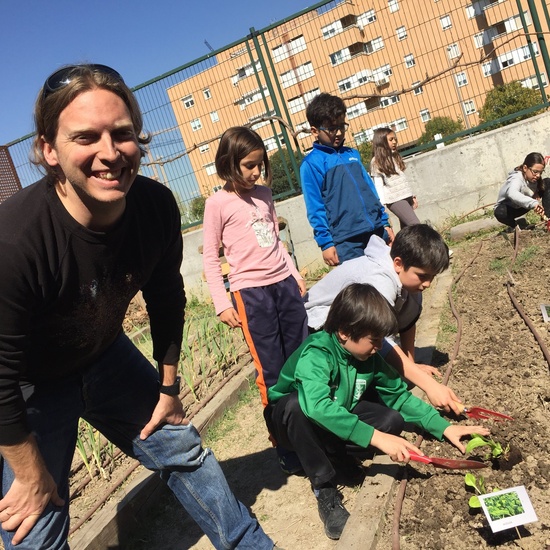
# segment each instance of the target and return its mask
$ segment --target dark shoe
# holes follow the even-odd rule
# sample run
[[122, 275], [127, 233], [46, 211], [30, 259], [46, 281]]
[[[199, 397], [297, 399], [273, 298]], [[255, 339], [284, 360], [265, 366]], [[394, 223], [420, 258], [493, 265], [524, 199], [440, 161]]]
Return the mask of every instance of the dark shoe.
[[294, 451], [290, 451], [278, 445], [276, 448], [279, 464], [282, 471], [288, 475], [295, 475], [303, 472], [303, 468], [297, 455]]
[[350, 515], [343, 505], [340, 495], [335, 487], [331, 487], [319, 489], [318, 502], [318, 508], [320, 517], [324, 524], [325, 533], [330, 539], [335, 540], [339, 539]]

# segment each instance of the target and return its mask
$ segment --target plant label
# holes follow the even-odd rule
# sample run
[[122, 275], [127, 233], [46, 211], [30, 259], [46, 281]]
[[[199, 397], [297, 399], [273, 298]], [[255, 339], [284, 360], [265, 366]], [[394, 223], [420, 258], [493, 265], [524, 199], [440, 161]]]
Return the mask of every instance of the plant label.
[[538, 521], [536, 514], [524, 486], [517, 486], [517, 487], [501, 490], [496, 492], [479, 495], [479, 500], [493, 533], [498, 532], [503, 530]]
[[546, 304], [541, 304], [540, 307], [542, 314], [544, 322], [549, 322], [550, 320], [550, 305]]

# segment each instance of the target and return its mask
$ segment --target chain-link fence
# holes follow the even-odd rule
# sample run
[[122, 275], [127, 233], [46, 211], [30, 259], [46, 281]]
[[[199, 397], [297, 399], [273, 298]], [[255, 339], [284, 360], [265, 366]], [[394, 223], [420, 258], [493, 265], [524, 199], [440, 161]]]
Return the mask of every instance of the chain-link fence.
[[[346, 142], [353, 147], [370, 141], [375, 127], [389, 126], [396, 130], [400, 143], [411, 150], [425, 131], [427, 123], [441, 117], [458, 122], [459, 136], [480, 130], [479, 112], [490, 89], [517, 80], [524, 87], [537, 90], [537, 103], [530, 111], [548, 106], [545, 91], [549, 65], [545, 42], [548, 29], [548, 3], [532, 0], [484, 0], [473, 2], [450, 0], [324, 1], [261, 30], [250, 29], [250, 35], [133, 89], [144, 114], [144, 127], [153, 137], [142, 163], [142, 173], [169, 186], [179, 202], [184, 227], [201, 221], [204, 198], [221, 186], [215, 172], [214, 159], [220, 134], [230, 126], [249, 125], [262, 135], [274, 168], [274, 195], [283, 196], [299, 192], [299, 161], [312, 144], [304, 109], [310, 100], [321, 91], [336, 94], [345, 99], [350, 127]], [[39, 173], [28, 161], [32, 135], [10, 144], [9, 151], [23, 187], [39, 178]], [[541, 26], [539, 12], [546, 27]]]

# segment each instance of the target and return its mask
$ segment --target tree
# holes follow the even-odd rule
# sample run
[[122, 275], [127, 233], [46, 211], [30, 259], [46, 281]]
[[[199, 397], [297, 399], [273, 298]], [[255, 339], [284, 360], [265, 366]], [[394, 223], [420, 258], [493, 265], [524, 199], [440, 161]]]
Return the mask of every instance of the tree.
[[[291, 159], [290, 154], [288, 149], [284, 148], [275, 152], [270, 158], [270, 163], [272, 174], [272, 194], [275, 196], [288, 191], [299, 191], [298, 179], [290, 162]], [[293, 152], [296, 160], [296, 163], [299, 167], [300, 161], [297, 152]], [[290, 174], [290, 182], [284, 167], [286, 163]]]
[[[463, 125], [460, 119], [456, 121], [448, 117], [436, 117], [425, 123], [425, 130], [418, 141], [419, 145], [428, 143], [434, 141], [434, 137], [436, 134], [440, 134], [444, 137], [459, 132], [463, 129]], [[445, 143], [450, 143], [455, 140], [452, 140]]]
[[373, 147], [371, 141], [364, 141], [356, 146], [360, 154], [362, 163], [366, 170], [369, 170], [370, 163], [372, 159], [373, 155]]
[[[484, 104], [479, 114], [481, 123], [496, 120], [502, 117], [513, 114], [527, 108], [540, 104], [542, 100], [540, 92], [523, 86], [519, 81], [514, 81], [509, 83], [497, 86], [487, 94]], [[541, 110], [520, 116], [512, 119], [504, 123], [500, 123], [494, 126], [495, 128], [516, 122], [530, 117], [543, 111]]]
[[189, 212], [192, 221], [198, 221], [203, 219], [206, 199], [203, 195], [195, 198], [191, 201]]

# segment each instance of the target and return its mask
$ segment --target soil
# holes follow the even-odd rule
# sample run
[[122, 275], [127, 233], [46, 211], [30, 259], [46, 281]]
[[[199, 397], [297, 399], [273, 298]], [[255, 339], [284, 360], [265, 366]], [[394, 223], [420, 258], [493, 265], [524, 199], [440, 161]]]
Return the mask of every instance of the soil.
[[[488, 491], [524, 485], [538, 517], [538, 522], [493, 534], [483, 513], [469, 508], [468, 501], [473, 494], [464, 482], [465, 470], [446, 470], [416, 463], [401, 467], [408, 480], [399, 528], [401, 550], [469, 550], [473, 548], [519, 548], [537, 550], [550, 549], [550, 378], [549, 365], [538, 343], [510, 300], [507, 283], [546, 347], [550, 344], [550, 324], [543, 321], [540, 304], [550, 304], [550, 234], [538, 228], [520, 233], [517, 260], [512, 268], [514, 234], [492, 233], [482, 239], [453, 244], [452, 270], [455, 278], [467, 267], [453, 290], [454, 302], [462, 321], [460, 344], [454, 361], [456, 325], [449, 311], [440, 322], [440, 336], [433, 362], [444, 373], [451, 367], [449, 384], [466, 404], [496, 410], [510, 415], [515, 420], [506, 422], [453, 418], [455, 422], [489, 425], [493, 439], [512, 448], [508, 460], [487, 461], [488, 467], [473, 473], [483, 475]], [[283, 475], [277, 464], [275, 452], [267, 438], [258, 395], [254, 388], [208, 444], [214, 451], [236, 496], [249, 507], [276, 544], [287, 549], [334, 549], [338, 543], [325, 537], [307, 478]], [[125, 550], [212, 549], [211, 544], [168, 493], [137, 531], [119, 547]], [[80, 499], [71, 504], [72, 525], [95, 501], [97, 494], [104, 492], [111, 481], [87, 486]], [[459, 452], [447, 442], [440, 442], [426, 436], [420, 447], [427, 455], [460, 458]], [[382, 550], [392, 548], [391, 536], [393, 507], [386, 512], [386, 524], [376, 547]], [[346, 507], [352, 512], [359, 486], [340, 485]], [[111, 479], [117, 479], [118, 471], [129, 466], [125, 458], [112, 472]], [[474, 451], [468, 458], [481, 457], [484, 448]], [[406, 436], [414, 441], [416, 434], [410, 433]]]
[[[434, 549], [515, 548], [538, 550], [550, 548], [550, 381], [549, 364], [535, 338], [513, 304], [508, 292], [509, 287], [545, 347], [550, 345], [550, 324], [543, 321], [540, 304], [550, 304], [549, 278], [550, 234], [539, 228], [520, 232], [517, 258], [509, 273], [513, 252], [514, 235], [498, 233], [479, 241], [454, 245], [453, 272], [455, 279], [476, 256], [456, 285], [453, 296], [463, 326], [457, 356], [452, 368], [449, 384], [466, 404], [503, 412], [515, 420], [503, 422], [455, 419], [472, 424], [482, 422], [490, 427], [492, 439], [510, 447], [509, 457], [488, 461], [489, 467], [471, 473], [484, 476], [487, 492], [524, 485], [538, 518], [537, 522], [493, 534], [483, 513], [467, 506], [473, 491], [464, 484], [464, 470], [443, 470], [415, 463], [406, 467], [407, 484], [400, 525], [400, 546], [402, 550]], [[449, 367], [455, 345], [455, 335], [447, 333], [438, 343], [439, 365], [443, 373]], [[429, 455], [459, 458], [458, 453], [449, 444], [426, 438], [421, 449]], [[377, 549], [391, 548], [391, 526], [393, 510], [388, 510], [385, 529]], [[483, 455], [488, 448], [478, 448], [468, 458]], [[439, 329], [450, 326], [451, 313], [442, 321]]]
[[[506, 282], [512, 281], [511, 289], [545, 346], [550, 345], [550, 323], [544, 323], [539, 305], [550, 304], [549, 277], [550, 235], [541, 229], [520, 232], [517, 258], [512, 268], [514, 235], [493, 232], [484, 238], [453, 244], [452, 272], [455, 279], [474, 260], [460, 278], [453, 292], [454, 301], [462, 322], [458, 354], [453, 361], [457, 333], [455, 321], [449, 310], [441, 319], [439, 339], [433, 362], [443, 374], [451, 367], [449, 384], [466, 404], [503, 412], [513, 417], [513, 421], [501, 422], [450, 417], [455, 422], [489, 425], [492, 439], [511, 449], [507, 457], [487, 462], [488, 467], [473, 473], [484, 476], [488, 491], [524, 485], [538, 517], [537, 522], [493, 534], [482, 512], [469, 508], [468, 501], [473, 494], [464, 482], [465, 470], [444, 470], [417, 463], [401, 467], [408, 480], [399, 527], [400, 549], [405, 550], [470, 550], [474, 548], [520, 548], [531, 550], [550, 548], [550, 382], [549, 365], [533, 335], [512, 304]], [[307, 480], [296, 476], [285, 477], [278, 468], [273, 450], [266, 438], [257, 398], [253, 398], [236, 413], [225, 435], [211, 443], [235, 493], [250, 508], [276, 543], [286, 549], [331, 549], [338, 545], [325, 536]], [[212, 549], [207, 539], [192, 525], [178, 506], [168, 500], [135, 541], [124, 547], [134, 550], [144, 550], [160, 539], [159, 549]], [[428, 455], [461, 458], [460, 453], [448, 443], [426, 437], [420, 448]], [[379, 535], [377, 549], [392, 549], [392, 522], [394, 509], [387, 509], [385, 528]], [[346, 506], [352, 513], [358, 487], [340, 485]], [[484, 448], [473, 451], [468, 457], [483, 460]], [[406, 436], [414, 441], [418, 434], [410, 433]]]

